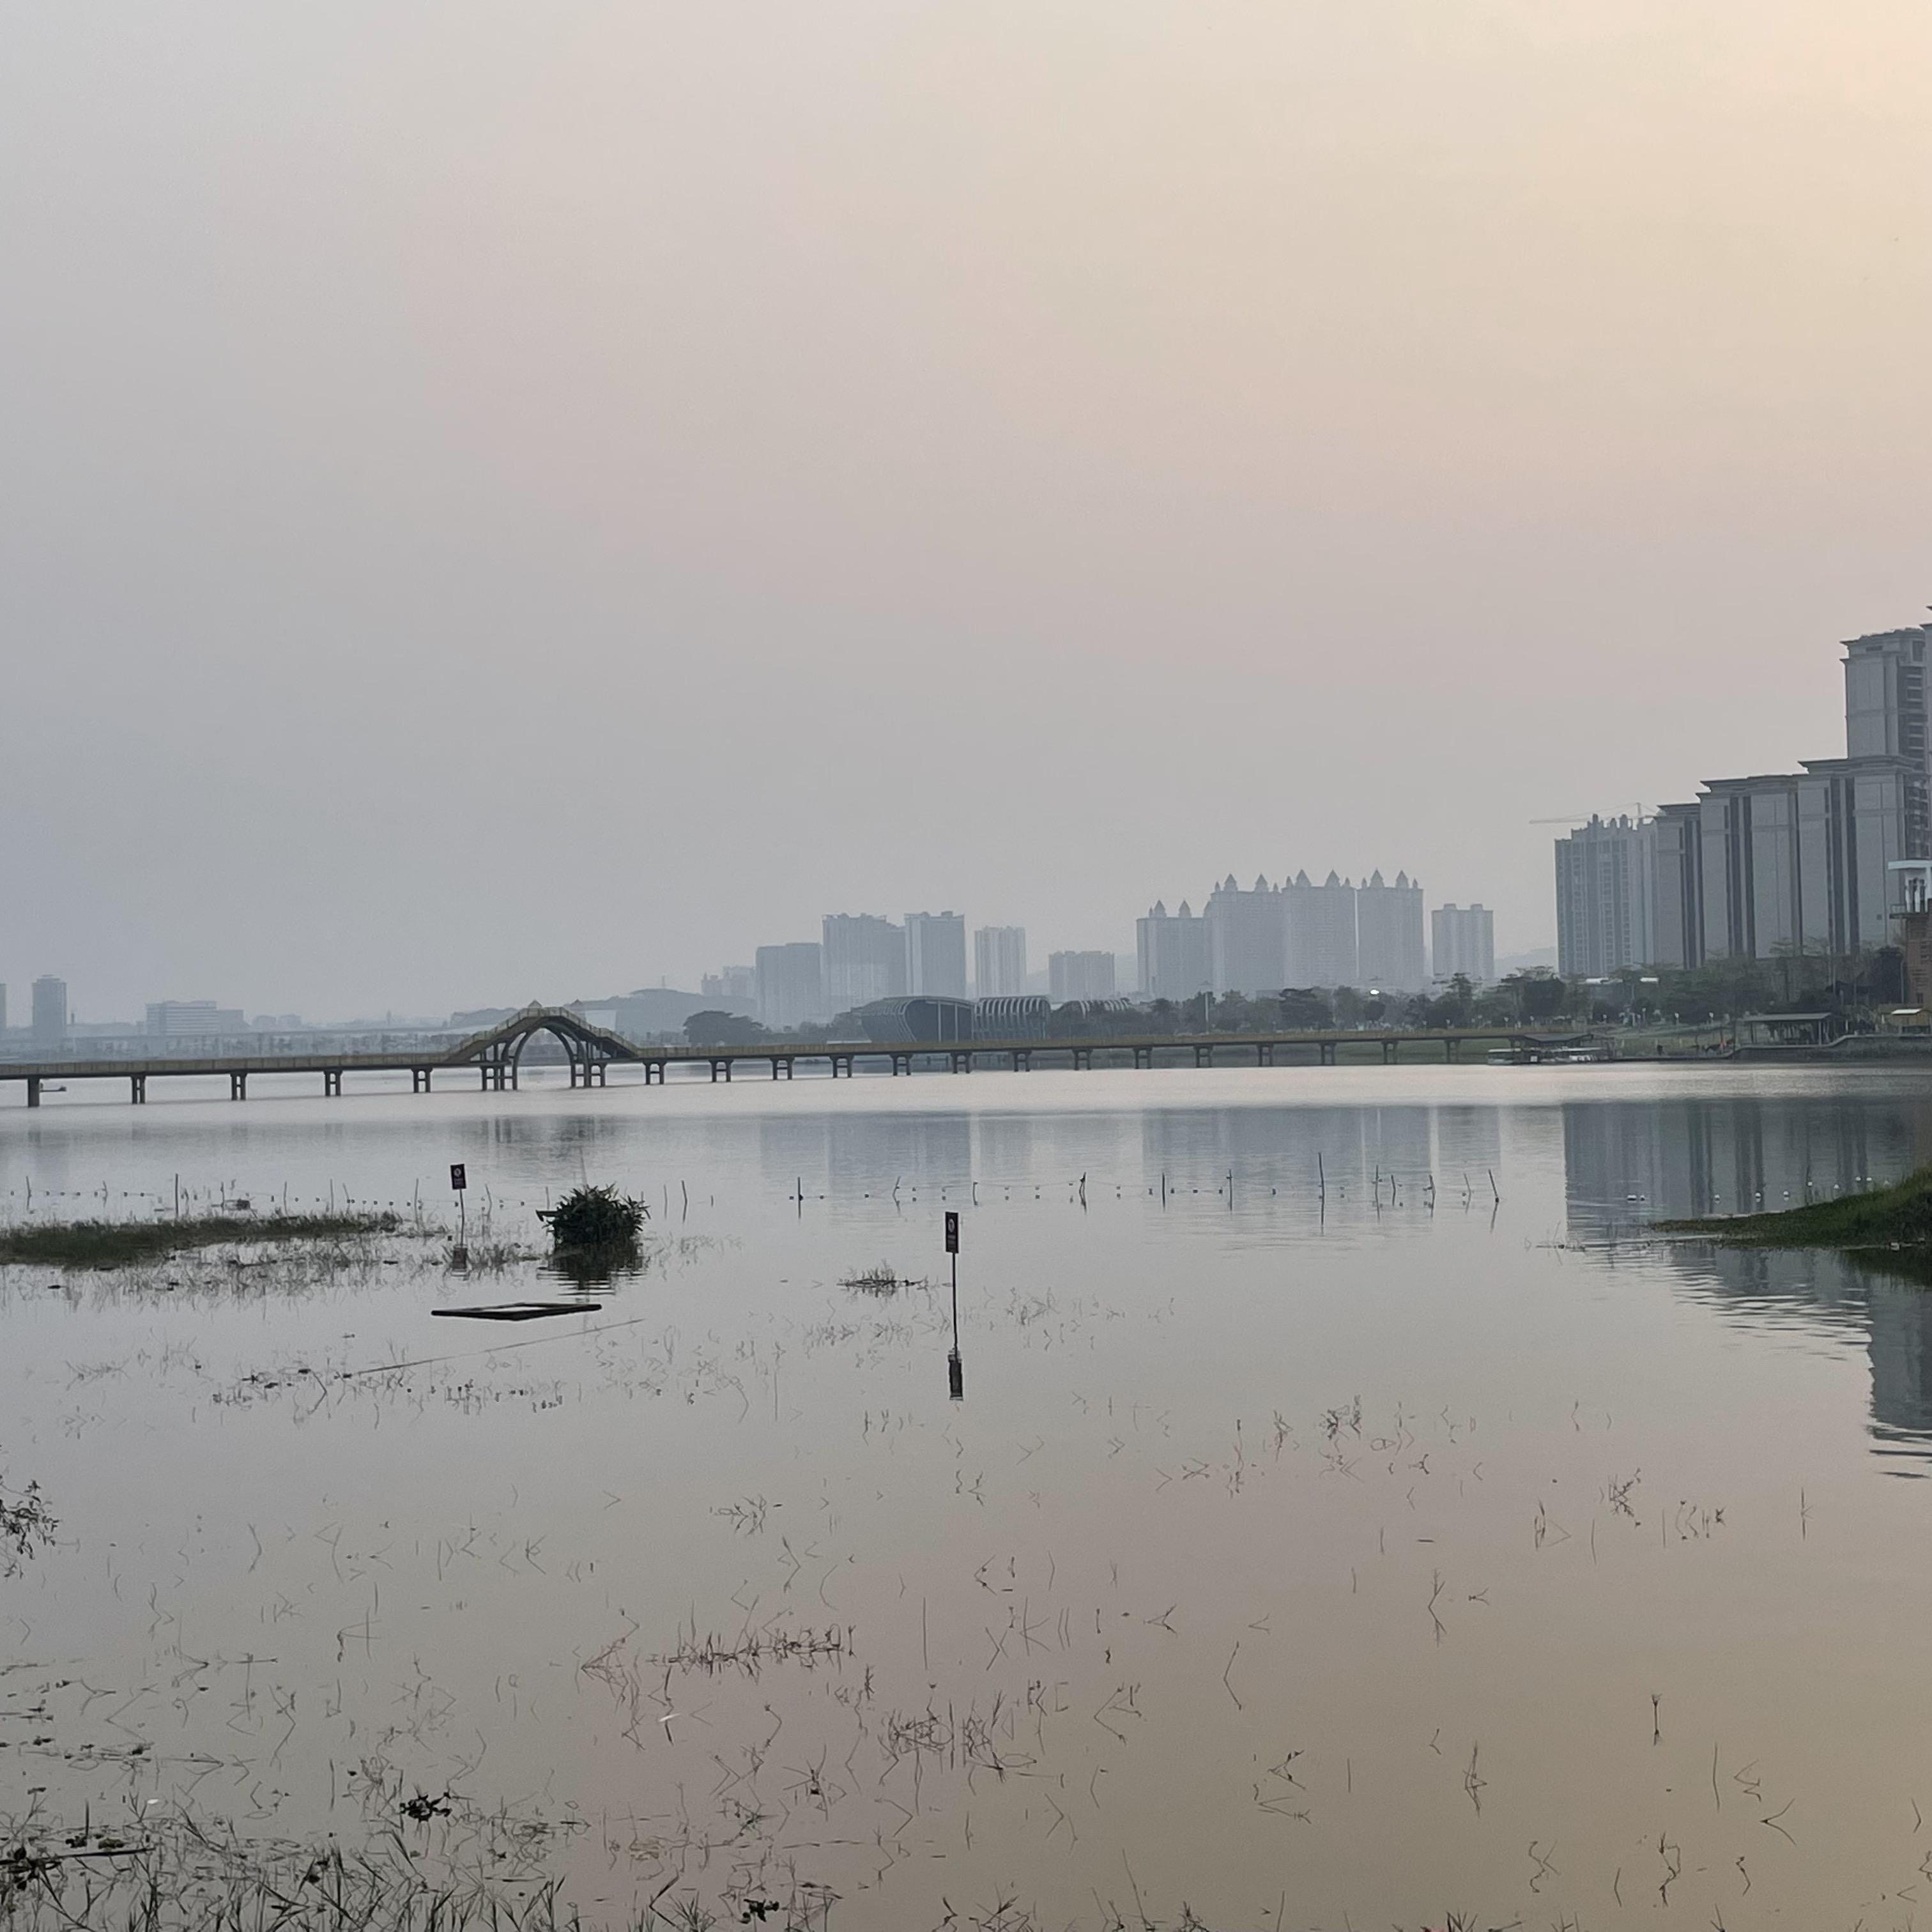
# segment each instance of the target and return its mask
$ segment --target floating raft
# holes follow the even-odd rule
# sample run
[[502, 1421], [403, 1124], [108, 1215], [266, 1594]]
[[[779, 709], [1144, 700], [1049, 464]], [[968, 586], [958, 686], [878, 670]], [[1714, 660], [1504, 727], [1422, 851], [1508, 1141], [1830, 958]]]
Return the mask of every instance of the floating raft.
[[520, 1322], [548, 1316], [595, 1312], [603, 1304], [592, 1300], [573, 1299], [556, 1300], [526, 1300], [494, 1304], [434, 1309], [430, 1312], [437, 1317], [457, 1317], [506, 1322]]

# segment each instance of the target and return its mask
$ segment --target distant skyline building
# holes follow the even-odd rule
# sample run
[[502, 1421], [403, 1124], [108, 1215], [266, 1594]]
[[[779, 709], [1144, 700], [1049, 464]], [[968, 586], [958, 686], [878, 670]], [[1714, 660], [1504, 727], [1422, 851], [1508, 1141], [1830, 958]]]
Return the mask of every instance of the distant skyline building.
[[1019, 997], [1027, 992], [1026, 930], [1020, 926], [986, 926], [976, 929], [974, 935], [974, 994], [980, 998]]
[[1661, 806], [1650, 823], [1654, 844], [1651, 949], [1653, 956], [1648, 964], [1688, 968], [1704, 964], [1702, 886], [1702, 808], [1694, 802]]
[[1420, 881], [1412, 882], [1405, 872], [1399, 872], [1394, 884], [1385, 884], [1378, 868], [1355, 894], [1360, 983], [1379, 990], [1417, 992], [1425, 989], [1428, 980], [1424, 950], [1424, 891]]
[[904, 928], [875, 914], [826, 914], [822, 921], [824, 997], [833, 1015], [880, 999], [902, 996], [908, 992], [907, 935]]
[[1361, 982], [1358, 940], [1355, 889], [1331, 869], [1322, 886], [1313, 885], [1304, 869], [1282, 887], [1286, 934], [1283, 986], [1297, 987], [1358, 986]]
[[1907, 769], [1904, 805], [1904, 833], [1912, 858], [1932, 856], [1932, 724], [1929, 724], [1926, 659], [1932, 631], [1924, 626], [1911, 626], [1845, 641], [1846, 754], [1848, 760], [1896, 758], [1905, 760]]
[[1260, 875], [1252, 888], [1244, 892], [1232, 873], [1211, 892], [1203, 910], [1208, 931], [1210, 982], [1215, 994], [1268, 994], [1278, 993], [1286, 984], [1286, 926], [1282, 893]]
[[1607, 820], [1595, 816], [1556, 844], [1558, 971], [1566, 976], [1604, 977], [1622, 968], [1654, 963], [1656, 842], [1651, 821], [1624, 814]]
[[1054, 952], [1048, 956], [1049, 998], [1056, 1006], [1072, 1000], [1102, 1000], [1114, 998], [1116, 988], [1114, 955], [1109, 950], [1071, 950]]
[[32, 1034], [35, 1043], [52, 1045], [64, 1041], [68, 1032], [68, 987], [64, 980], [54, 975], [43, 975], [33, 982], [32, 991]]
[[1432, 978], [1438, 982], [1448, 981], [1460, 974], [1478, 988], [1495, 982], [1496, 975], [1492, 913], [1478, 902], [1463, 908], [1450, 902], [1431, 912], [1431, 965]]
[[1844, 642], [1846, 758], [1802, 760], [1800, 770], [1706, 781], [1693, 802], [1663, 806], [1653, 817], [1593, 820], [1556, 843], [1559, 970], [1597, 978], [1636, 965], [1692, 968], [1719, 958], [1844, 958], [1896, 942], [1894, 862], [1932, 856], [1932, 726], [1928, 725], [1928, 627], [1908, 626]]
[[701, 976], [700, 992], [707, 1001], [715, 1001], [724, 1006], [753, 1010], [758, 1001], [756, 965], [724, 966], [717, 974]]
[[1669, 958], [1662, 964], [1690, 964], [1722, 957], [1843, 956], [1896, 942], [1890, 863], [1916, 856], [1910, 828], [1918, 772], [1905, 758], [1804, 760], [1801, 773], [1709, 781], [1700, 791], [1701, 928], [1696, 934], [1696, 959]]
[[1211, 950], [1207, 918], [1195, 915], [1184, 899], [1174, 915], [1168, 914], [1160, 900], [1137, 922], [1137, 958], [1140, 995], [1144, 999], [1183, 1002], [1213, 990]]
[[964, 999], [968, 993], [966, 927], [964, 916], [949, 910], [938, 913], [908, 913], [904, 920], [909, 993], [915, 994]]
[[788, 1030], [827, 1017], [824, 981], [822, 947], [816, 943], [798, 942], [756, 948], [754, 967], [757, 1013], [761, 1024], [776, 1030]]
[[242, 1010], [219, 1008], [212, 1000], [166, 1000], [146, 1004], [145, 1031], [152, 1036], [174, 1038], [232, 1036], [248, 1030]]

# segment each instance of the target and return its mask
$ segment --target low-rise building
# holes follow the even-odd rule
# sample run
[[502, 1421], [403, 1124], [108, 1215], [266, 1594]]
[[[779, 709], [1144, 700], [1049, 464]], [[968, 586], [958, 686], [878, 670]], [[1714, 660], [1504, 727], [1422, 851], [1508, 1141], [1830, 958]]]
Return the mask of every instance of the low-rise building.
[[1050, 999], [1057, 1006], [1072, 1000], [1103, 1000], [1112, 998], [1115, 992], [1114, 956], [1111, 951], [1070, 951], [1052, 952], [1048, 958]]
[[748, 1012], [755, 1007], [757, 998], [757, 975], [755, 965], [724, 966], [716, 974], [701, 976], [700, 993], [706, 1003], [724, 1009]]
[[212, 1000], [166, 1000], [146, 1004], [145, 1030], [148, 1035], [164, 1038], [203, 1037], [230, 1037], [250, 1030], [242, 1010], [220, 1008]]

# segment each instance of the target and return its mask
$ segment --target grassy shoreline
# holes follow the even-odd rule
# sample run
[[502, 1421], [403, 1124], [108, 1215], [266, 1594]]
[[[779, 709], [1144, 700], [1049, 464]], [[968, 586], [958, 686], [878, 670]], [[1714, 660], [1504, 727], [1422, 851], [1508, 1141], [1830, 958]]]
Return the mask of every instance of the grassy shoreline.
[[393, 1232], [400, 1226], [394, 1214], [245, 1216], [220, 1214], [146, 1222], [94, 1220], [42, 1224], [20, 1224], [0, 1229], [0, 1265], [46, 1265], [102, 1270], [131, 1265], [194, 1250], [232, 1244], [256, 1244], [340, 1240]]
[[1887, 1187], [1773, 1212], [1734, 1216], [1657, 1222], [1654, 1226], [1660, 1233], [1709, 1240], [1732, 1246], [1857, 1250], [1932, 1248], [1932, 1167], [1917, 1170]]

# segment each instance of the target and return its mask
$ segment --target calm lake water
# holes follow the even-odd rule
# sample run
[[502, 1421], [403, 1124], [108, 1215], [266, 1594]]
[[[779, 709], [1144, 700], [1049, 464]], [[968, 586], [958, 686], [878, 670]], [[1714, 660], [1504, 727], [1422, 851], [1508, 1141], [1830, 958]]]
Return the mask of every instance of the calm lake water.
[[[447, 1163], [468, 1165], [472, 1249], [539, 1239], [532, 1210], [580, 1178], [618, 1182], [652, 1207], [648, 1268], [598, 1291], [596, 1312], [506, 1328], [433, 1312], [562, 1288], [531, 1263], [452, 1275], [445, 1242], [406, 1238], [342, 1269], [186, 1259], [134, 1276], [0, 1270], [0, 1472], [40, 1480], [61, 1521], [58, 1545], [0, 1583], [0, 1810], [79, 1821], [181, 1804], [245, 1833], [356, 1837], [418, 1794], [437, 1801], [412, 1840], [556, 1872], [592, 1922], [652, 1898], [740, 1921], [855, 1928], [1202, 1923], [1215, 1928], [1486, 1925], [1904, 1926], [1932, 1898], [1932, 1298], [1824, 1256], [1720, 1254], [1647, 1239], [1652, 1216], [1773, 1205], [1892, 1178], [1928, 1156], [1932, 1098], [1921, 1077], [1802, 1071], [1376, 1069], [1055, 1074], [573, 1091], [168, 1100], [140, 1109], [80, 1094], [0, 1112], [0, 1195], [11, 1216], [146, 1212], [174, 1197], [390, 1204], [451, 1223]], [[962, 1402], [949, 1400], [944, 1212], [959, 1210]], [[880, 1296], [840, 1283], [879, 1262], [919, 1284]]]

